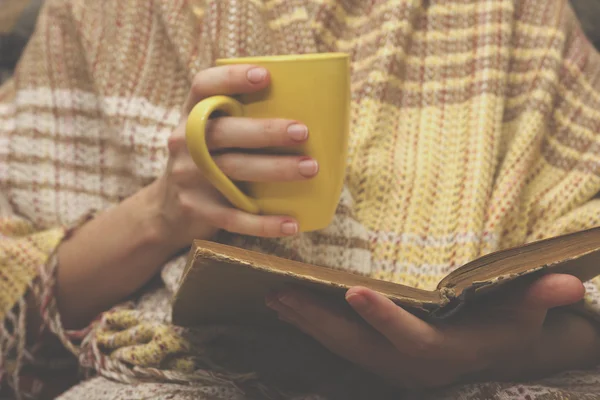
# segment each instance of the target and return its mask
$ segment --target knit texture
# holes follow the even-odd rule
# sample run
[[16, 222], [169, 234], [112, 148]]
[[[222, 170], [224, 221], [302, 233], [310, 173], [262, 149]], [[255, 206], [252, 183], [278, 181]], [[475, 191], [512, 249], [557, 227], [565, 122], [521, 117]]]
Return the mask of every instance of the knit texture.
[[[600, 147], [600, 57], [586, 39], [567, 1], [503, 0], [376, 0], [372, 1], [294, 0], [206, 0], [192, 3], [180, 0], [48, 0], [14, 77], [0, 89], [0, 189], [17, 215], [31, 225], [20, 236], [6, 228], [15, 222], [3, 220], [0, 241], [4, 254], [25, 254], [18, 259], [23, 278], [32, 279], [31, 271], [42, 271], [31, 287], [38, 296], [47, 327], [77, 356], [82, 369], [99, 375], [67, 392], [61, 399], [124, 399], [161, 396], [177, 398], [240, 399], [251, 395], [285, 397], [317, 391], [333, 398], [385, 398], [374, 392], [385, 388], [292, 330], [265, 331], [223, 326], [188, 330], [170, 325], [170, 297], [175, 290], [186, 258], [176, 258], [162, 268], [160, 288], [150, 287], [140, 297], [102, 315], [97, 322], [82, 332], [63, 331], [52, 294], [56, 261], [47, 240], [40, 246], [35, 236], [60, 241], [59, 234], [95, 210], [106, 210], [161, 175], [167, 162], [167, 139], [179, 120], [181, 108], [194, 75], [223, 57], [341, 51], [352, 57], [352, 120], [346, 184], [334, 222], [325, 230], [272, 241], [222, 233], [218, 240], [229, 244], [333, 268], [340, 268], [420, 288], [432, 289], [447, 273], [478, 256], [514, 245], [595, 226], [600, 224]], [[477, 384], [422, 395], [426, 398], [521, 399], [593, 398], [600, 390], [600, 370], [573, 372], [531, 384]], [[592, 315], [600, 316], [600, 280], [587, 282], [586, 306]], [[12, 283], [21, 278], [1, 278], [0, 293], [14, 293], [9, 300], [16, 303], [26, 288]], [[12, 261], [1, 265], [0, 274], [17, 269]], [[2, 360], [13, 356], [3, 348]]]

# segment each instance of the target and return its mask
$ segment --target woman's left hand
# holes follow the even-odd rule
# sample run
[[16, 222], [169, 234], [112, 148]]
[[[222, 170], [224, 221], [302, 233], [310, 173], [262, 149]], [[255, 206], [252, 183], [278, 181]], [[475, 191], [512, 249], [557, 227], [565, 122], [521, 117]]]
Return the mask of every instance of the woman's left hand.
[[280, 319], [295, 326], [321, 343], [333, 352], [381, 376], [397, 386], [416, 388], [437, 387], [455, 383], [479, 380], [520, 380], [542, 376], [563, 370], [590, 367], [600, 363], [600, 334], [594, 325], [586, 319], [568, 311], [551, 309], [576, 303], [583, 298], [585, 290], [581, 282], [573, 276], [556, 274], [544, 276], [529, 286], [504, 298], [479, 304], [451, 321], [437, 325], [430, 324], [399, 307], [383, 296], [364, 288], [351, 288], [346, 295], [346, 300], [357, 313], [349, 313], [336, 308], [307, 293], [295, 290], [286, 291], [269, 297], [266, 303], [279, 314]]

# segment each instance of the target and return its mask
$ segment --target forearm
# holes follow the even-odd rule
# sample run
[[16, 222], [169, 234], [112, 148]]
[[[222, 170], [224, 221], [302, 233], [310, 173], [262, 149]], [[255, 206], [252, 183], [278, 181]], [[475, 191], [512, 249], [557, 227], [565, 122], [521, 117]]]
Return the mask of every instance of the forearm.
[[78, 229], [70, 238], [62, 243], [58, 250], [58, 263], [56, 295], [64, 326], [73, 329], [83, 326], [100, 313], [129, 296], [150, 280], [173, 253], [175, 249], [170, 248], [163, 240], [157, 219], [144, 189], [118, 205], [104, 212]]

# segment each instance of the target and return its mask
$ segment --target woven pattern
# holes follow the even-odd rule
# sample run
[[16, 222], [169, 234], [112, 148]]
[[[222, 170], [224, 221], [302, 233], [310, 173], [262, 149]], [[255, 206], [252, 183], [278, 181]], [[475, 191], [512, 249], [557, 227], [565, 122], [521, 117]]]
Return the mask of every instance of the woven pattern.
[[[262, 378], [272, 372], [297, 378], [310, 372], [298, 391], [319, 385], [341, 388], [345, 382], [363, 383], [364, 376], [289, 332], [245, 332], [233, 327], [207, 327], [193, 332], [170, 326], [169, 300], [182, 270], [184, 258], [173, 260], [160, 272], [164, 286], [105, 314], [100, 321], [82, 332], [63, 331], [52, 294], [55, 263], [50, 245], [38, 246], [33, 234], [60, 240], [60, 227], [73, 226], [91, 212], [113, 206], [161, 174], [167, 159], [166, 140], [180, 118], [180, 111], [194, 73], [212, 65], [216, 58], [256, 55], [345, 51], [352, 55], [352, 122], [346, 185], [334, 223], [323, 231], [275, 241], [222, 234], [219, 241], [333, 268], [341, 268], [421, 288], [432, 288], [450, 271], [475, 257], [513, 245], [600, 224], [600, 141], [600, 57], [586, 39], [566, 1], [500, 0], [404, 0], [400, 1], [260, 0], [201, 1], [145, 0], [117, 1], [47, 0], [36, 31], [13, 79], [0, 88], [0, 188], [13, 210], [35, 228], [20, 239], [13, 233], [0, 237], [7, 255], [18, 239], [29, 260], [23, 259], [20, 270], [34, 271], [48, 259], [33, 287], [41, 299], [42, 313], [48, 325], [78, 357], [83, 369], [99, 372], [100, 376], [64, 395], [63, 400], [142, 397], [164, 392], [155, 382], [170, 382], [173, 396], [204, 398], [242, 399], [241, 389], [289, 398]], [[529, 385], [480, 384], [434, 394], [432, 398], [587, 398], [600, 391], [600, 371], [584, 371]], [[586, 283], [588, 310], [600, 316], [598, 280]], [[2, 279], [0, 292], [14, 283]], [[271, 371], [258, 360], [270, 361]]]

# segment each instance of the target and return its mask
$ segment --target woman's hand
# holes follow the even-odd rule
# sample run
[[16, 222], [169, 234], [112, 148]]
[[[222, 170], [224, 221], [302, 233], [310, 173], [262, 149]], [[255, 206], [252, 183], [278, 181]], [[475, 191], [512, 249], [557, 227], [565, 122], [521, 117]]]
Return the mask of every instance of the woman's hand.
[[280, 319], [294, 325], [320, 342], [335, 353], [387, 379], [393, 384], [401, 387], [426, 388], [476, 380], [520, 380], [542, 376], [563, 370], [590, 367], [600, 362], [600, 333], [588, 320], [565, 311], [549, 311], [553, 308], [572, 304], [582, 299], [585, 288], [577, 278], [567, 275], [548, 275], [540, 279], [527, 288], [506, 298], [479, 305], [451, 323], [431, 325], [402, 309], [383, 296], [364, 288], [353, 288], [347, 292], [346, 299], [358, 315], [351, 315], [335, 309], [309, 294], [293, 290], [269, 297], [266, 303], [279, 314]]
[[[205, 69], [195, 77], [186, 102], [182, 119], [169, 141], [170, 158], [163, 176], [117, 205], [105, 211], [81, 227], [59, 247], [59, 258], [57, 299], [64, 325], [70, 328], [83, 327], [98, 314], [131, 295], [149, 281], [164, 263], [196, 239], [210, 238], [218, 229], [249, 235], [275, 237], [295, 234], [298, 229], [296, 221], [286, 216], [267, 216], [251, 215], [232, 208], [212, 186], [205, 180], [188, 153], [185, 141], [185, 127], [187, 115], [196, 103], [209, 96], [254, 92], [266, 88], [270, 82], [267, 71], [243, 65]], [[216, 164], [234, 181], [289, 181], [309, 179], [317, 174], [318, 166], [314, 160], [296, 156], [260, 155], [260, 148], [296, 146], [304, 142], [309, 134], [306, 127], [299, 122], [278, 119], [258, 120], [243, 118], [218, 118], [210, 121], [207, 136], [208, 147], [215, 153]]]
[[[234, 65], [207, 69], [196, 75], [184, 108], [183, 119], [169, 140], [170, 159], [165, 174], [151, 186], [151, 197], [158, 200], [157, 206], [165, 229], [164, 237], [177, 248], [187, 246], [195, 239], [209, 238], [219, 229], [242, 234], [265, 237], [276, 237], [292, 235], [298, 232], [297, 222], [288, 216], [262, 216], [249, 214], [231, 207], [203, 176], [193, 161], [187, 149], [185, 139], [185, 126], [187, 115], [197, 103], [208, 97], [216, 95], [230, 95], [260, 91], [269, 85], [268, 70], [248, 65]], [[257, 119], [224, 117], [209, 121], [207, 132], [207, 145], [213, 153], [215, 161], [222, 171], [234, 181], [245, 182], [280, 182], [310, 179], [318, 173], [318, 166], [315, 160], [300, 156], [268, 155], [260, 154], [260, 150], [272, 147], [294, 147], [304, 142], [308, 136], [308, 129], [301, 122], [281, 119]]]

